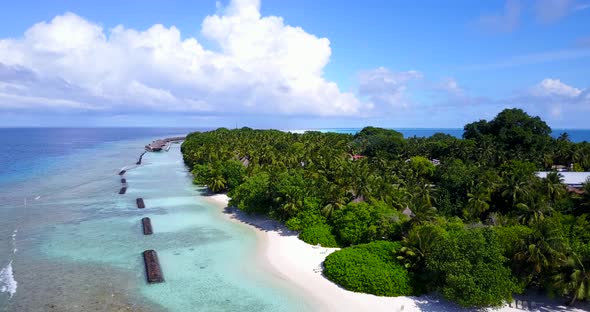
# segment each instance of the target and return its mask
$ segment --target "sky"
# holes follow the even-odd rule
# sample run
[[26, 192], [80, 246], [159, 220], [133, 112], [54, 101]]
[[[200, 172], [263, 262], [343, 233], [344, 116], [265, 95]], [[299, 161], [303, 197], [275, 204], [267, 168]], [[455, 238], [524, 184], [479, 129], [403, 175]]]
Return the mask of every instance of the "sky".
[[554, 129], [590, 128], [590, 0], [505, 0], [476, 1], [468, 0], [436, 1], [367, 0], [363, 1], [210, 0], [188, 1], [163, 0], [103, 1], [45, 0], [0, 1], [0, 127], [130, 127], [134, 126], [185, 127], [242, 127], [290, 129], [359, 127], [370, 125], [394, 128], [459, 128], [470, 122], [492, 118], [504, 108], [517, 107], [543, 119]]

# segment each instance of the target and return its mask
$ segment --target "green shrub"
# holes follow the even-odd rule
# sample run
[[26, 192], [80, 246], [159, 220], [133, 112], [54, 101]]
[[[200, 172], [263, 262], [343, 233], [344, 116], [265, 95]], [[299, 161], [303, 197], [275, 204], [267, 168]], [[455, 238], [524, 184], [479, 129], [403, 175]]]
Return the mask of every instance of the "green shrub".
[[339, 247], [335, 237], [330, 230], [332, 230], [330, 226], [322, 223], [319, 223], [314, 225], [304, 228], [299, 235], [300, 239], [309, 244], [315, 245], [320, 244], [325, 247]]
[[532, 233], [532, 229], [526, 226], [522, 225], [515, 225], [511, 226], [498, 226], [493, 228], [498, 238], [500, 245], [504, 251], [504, 255], [509, 259], [513, 258], [513, 257], [520, 242], [526, 237]]
[[322, 216], [318, 214], [307, 212], [309, 211], [304, 211], [296, 216], [286, 221], [285, 225], [291, 230], [298, 231], [302, 231], [305, 227], [310, 227], [317, 224], [326, 224], [326, 219]]
[[466, 307], [477, 307], [498, 306], [512, 299], [512, 293], [521, 291], [516, 279], [512, 274], [510, 269], [504, 264], [509, 260], [502, 255], [504, 251], [495, 232], [491, 229], [478, 228], [474, 229], [464, 229], [450, 232], [434, 245], [430, 253], [426, 258], [426, 268], [428, 277], [436, 288], [448, 299]]
[[407, 270], [395, 260], [395, 255], [401, 247], [397, 242], [376, 241], [368, 244], [359, 245], [334, 252], [327, 257], [324, 263], [324, 273], [328, 279], [351, 291], [367, 293], [382, 296], [401, 296], [413, 294], [409, 274]]

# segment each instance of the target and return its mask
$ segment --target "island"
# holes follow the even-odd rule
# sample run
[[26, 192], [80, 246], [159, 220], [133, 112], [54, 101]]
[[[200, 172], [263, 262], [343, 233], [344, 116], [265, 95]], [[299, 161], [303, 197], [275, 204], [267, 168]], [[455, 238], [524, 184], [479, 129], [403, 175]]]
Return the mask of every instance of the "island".
[[434, 292], [464, 307], [493, 307], [511, 303], [513, 294], [530, 291], [556, 295], [571, 305], [589, 298], [590, 272], [590, 181], [570, 186], [562, 177], [569, 172], [590, 172], [590, 146], [589, 142], [573, 143], [565, 132], [556, 138], [551, 137], [551, 130], [544, 121], [519, 109], [506, 109], [491, 120], [481, 120], [465, 125], [463, 139], [440, 133], [427, 138], [407, 137], [393, 130], [367, 126], [355, 135], [313, 131], [294, 133], [275, 130], [226, 129], [188, 134], [181, 148], [185, 163], [192, 169], [195, 184], [206, 185], [210, 192], [226, 194], [231, 198], [230, 205], [245, 213], [271, 217], [299, 234], [299, 238], [311, 245], [340, 248], [327, 256], [320, 270], [327, 278], [348, 290], [382, 296], [414, 296]]

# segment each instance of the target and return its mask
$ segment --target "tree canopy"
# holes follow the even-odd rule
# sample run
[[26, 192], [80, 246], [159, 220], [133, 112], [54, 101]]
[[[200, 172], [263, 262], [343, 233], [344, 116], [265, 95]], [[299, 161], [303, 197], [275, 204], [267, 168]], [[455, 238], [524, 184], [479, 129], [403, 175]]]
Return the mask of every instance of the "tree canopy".
[[[560, 295], [571, 303], [589, 298], [590, 224], [590, 182], [577, 192], [569, 192], [557, 171], [539, 179], [535, 171], [549, 171], [558, 166], [590, 171], [590, 146], [589, 142], [573, 143], [565, 133], [555, 139], [550, 136], [551, 130], [540, 118], [531, 116], [519, 109], [506, 109], [490, 121], [482, 120], [465, 125], [463, 139], [439, 133], [427, 138], [411, 137], [405, 138], [397, 131], [367, 126], [355, 135], [309, 131], [301, 134], [274, 130], [228, 129], [190, 133], [182, 146], [184, 161], [191, 168], [196, 184], [205, 185], [213, 192], [229, 192], [232, 205], [249, 213], [263, 214], [283, 222], [308, 243], [343, 247], [342, 251], [335, 253], [326, 259], [326, 276], [348, 289], [382, 295], [404, 295], [435, 291], [464, 306], [497, 306], [510, 299], [513, 293], [528, 289]], [[372, 276], [376, 282], [367, 281], [366, 276]]]

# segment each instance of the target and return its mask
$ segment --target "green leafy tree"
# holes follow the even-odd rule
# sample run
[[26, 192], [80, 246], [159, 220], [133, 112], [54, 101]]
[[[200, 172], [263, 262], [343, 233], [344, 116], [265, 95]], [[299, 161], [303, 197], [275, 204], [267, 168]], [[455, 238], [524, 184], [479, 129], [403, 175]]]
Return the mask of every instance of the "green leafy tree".
[[343, 244], [347, 245], [351, 245], [368, 242], [369, 237], [371, 229], [371, 227], [375, 218], [373, 208], [367, 203], [349, 203], [349, 204], [333, 213], [333, 220], [335, 231]]
[[425, 157], [421, 156], [415, 156], [410, 159], [411, 168], [419, 177], [429, 178], [433, 176], [435, 170], [435, 166], [430, 161], [430, 160]]
[[447, 298], [463, 306], [475, 306], [479, 307], [494, 306], [499, 306], [512, 300], [512, 294], [521, 290], [506, 264], [508, 259], [504, 257], [503, 250], [495, 233], [489, 229], [466, 229], [450, 233], [437, 244], [433, 246], [430, 256], [426, 258], [426, 264], [427, 272], [432, 279], [435, 287]]
[[231, 198], [232, 198], [229, 204], [247, 212], [264, 213], [269, 212], [272, 205], [272, 200], [270, 192], [270, 176], [266, 173], [259, 173], [245, 180], [245, 182], [233, 190], [229, 194]]

